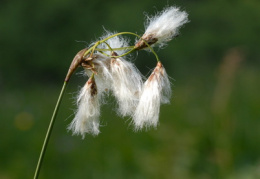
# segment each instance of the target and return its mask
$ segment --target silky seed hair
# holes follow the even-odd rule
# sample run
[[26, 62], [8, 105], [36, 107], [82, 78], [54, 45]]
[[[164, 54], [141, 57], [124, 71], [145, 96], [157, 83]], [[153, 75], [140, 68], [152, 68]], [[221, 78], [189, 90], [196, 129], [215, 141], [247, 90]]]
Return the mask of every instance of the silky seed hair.
[[177, 36], [179, 34], [179, 30], [184, 24], [188, 22], [188, 15], [185, 11], [181, 11], [180, 8], [176, 7], [167, 7], [162, 11], [153, 16], [146, 16], [145, 31], [143, 38], [149, 41], [150, 40], [156, 41], [155, 44], [158, 44], [159, 48], [165, 46], [167, 42], [173, 39], [173, 37]]
[[141, 74], [134, 64], [128, 61], [121, 57], [119, 58], [113, 58], [111, 61], [111, 68], [113, 83], [113, 93], [116, 98], [118, 102], [118, 110], [119, 114], [123, 116], [132, 115], [138, 103], [140, 94], [142, 89], [143, 83]]
[[84, 138], [86, 133], [89, 133], [95, 136], [99, 134], [99, 126], [100, 106], [98, 93], [96, 84], [94, 78], [89, 78], [89, 79], [81, 90], [78, 96], [77, 100], [77, 104], [78, 108], [76, 112], [75, 117], [67, 129], [72, 130], [73, 135], [82, 135], [82, 138]]
[[135, 126], [135, 130], [140, 130], [144, 128], [148, 129], [152, 127], [156, 128], [158, 124], [159, 119], [160, 105], [162, 103], [168, 103], [170, 100], [170, 95], [171, 89], [168, 77], [163, 66], [161, 62], [158, 62], [156, 67], [146, 81], [140, 98], [139, 103], [133, 116], [133, 121]]

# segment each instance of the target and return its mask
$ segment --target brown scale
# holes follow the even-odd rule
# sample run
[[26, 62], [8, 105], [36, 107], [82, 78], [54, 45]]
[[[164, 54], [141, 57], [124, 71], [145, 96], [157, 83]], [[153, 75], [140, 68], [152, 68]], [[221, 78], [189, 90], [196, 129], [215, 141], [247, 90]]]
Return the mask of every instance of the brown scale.
[[162, 72], [162, 68], [163, 66], [161, 62], [158, 62], [156, 67], [150, 76], [149, 75], [148, 81], [154, 80], [152, 79], [157, 76], [156, 75], [156, 74], [161, 73], [162, 77], [164, 74]]
[[94, 79], [94, 77], [93, 77], [91, 78], [87, 81], [88, 86], [89, 84], [90, 86], [90, 92], [92, 97], [96, 95], [97, 95], [97, 88], [96, 83]]
[[153, 34], [149, 34], [149, 35], [144, 34], [140, 40], [136, 43], [134, 48], [138, 50], [140, 50], [144, 48], [148, 47], [147, 44], [151, 45], [157, 42], [158, 40], [158, 39], [153, 37]]

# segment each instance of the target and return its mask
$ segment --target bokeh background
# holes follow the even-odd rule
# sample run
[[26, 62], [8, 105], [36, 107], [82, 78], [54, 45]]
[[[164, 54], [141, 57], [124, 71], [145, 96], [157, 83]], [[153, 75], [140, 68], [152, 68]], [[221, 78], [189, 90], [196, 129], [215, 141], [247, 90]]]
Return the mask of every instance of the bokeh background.
[[[65, 129], [73, 118], [74, 100], [77, 92], [86, 80], [80, 75], [74, 75], [66, 91], [52, 134], [39, 178], [69, 178], [110, 179], [120, 178], [133, 179], [220, 179], [255, 179], [260, 178], [260, 54], [260, 0], [179, 0], [173, 1], [167, 0], [116, 0], [47, 0], [43, 1], [33, 0], [0, 0], [0, 148], [0, 179], [32, 178], [46, 131], [67, 70], [74, 55], [80, 50], [103, 34], [104, 29], [121, 32], [126, 31], [135, 32], [141, 35], [144, 31], [144, 13], [153, 14], [167, 5], [177, 5], [189, 13], [190, 22], [182, 28], [180, 36], [169, 43], [167, 47], [158, 51], [159, 56], [172, 79], [174, 93], [171, 104], [161, 106], [160, 125], [157, 130], [133, 133], [129, 118], [122, 119], [116, 115], [114, 98], [110, 97], [102, 109], [102, 120], [101, 134], [96, 137], [88, 136], [83, 140], [78, 136], [73, 136]], [[143, 74], [147, 75], [149, 71], [156, 63], [154, 56], [144, 51], [135, 55], [132, 59]]]

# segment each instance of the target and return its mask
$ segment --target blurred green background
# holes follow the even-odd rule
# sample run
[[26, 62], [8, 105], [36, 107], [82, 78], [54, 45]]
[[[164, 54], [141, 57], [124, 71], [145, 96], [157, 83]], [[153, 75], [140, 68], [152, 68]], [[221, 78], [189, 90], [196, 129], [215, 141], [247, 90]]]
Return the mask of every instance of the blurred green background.
[[[120, 0], [92, 0], [47, 0], [43, 1], [27, 0], [0, 0], [0, 124], [0, 179], [32, 178], [49, 121], [66, 73], [72, 59], [77, 52], [104, 33], [103, 27], [111, 31], [126, 31], [135, 32], [141, 35], [144, 31], [144, 13], [153, 14], [167, 5], [177, 5], [189, 13], [190, 22], [182, 28], [180, 36], [169, 43], [167, 47], [157, 52], [172, 80], [174, 93], [171, 104], [161, 106], [160, 125], [157, 130], [133, 133], [129, 118], [122, 119], [116, 115], [114, 98], [110, 98], [102, 108], [102, 120], [101, 134], [96, 137], [88, 136], [83, 140], [78, 136], [71, 136], [71, 132], [67, 132], [66, 128], [73, 118], [74, 100], [77, 92], [86, 80], [79, 75], [74, 75], [66, 91], [52, 134], [39, 178], [69, 178], [112, 179], [116, 178], [137, 179], [239, 179], [255, 179], [260, 178], [260, 68], [260, 0], [254, 0], [179, 0], [173, 1], [167, 0]], [[133, 58], [138, 68], [146, 75], [156, 64], [154, 56], [143, 51]]]

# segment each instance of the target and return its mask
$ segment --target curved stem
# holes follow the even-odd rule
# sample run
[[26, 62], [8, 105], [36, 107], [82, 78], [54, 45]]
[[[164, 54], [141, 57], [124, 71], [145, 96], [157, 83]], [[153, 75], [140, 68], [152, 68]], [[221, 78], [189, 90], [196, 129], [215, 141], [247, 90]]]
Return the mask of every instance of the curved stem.
[[[122, 50], [131, 49], [135, 47], [133, 46], [128, 46], [128, 47], [114, 48], [111, 49], [114, 51], [118, 51]], [[97, 51], [112, 51], [109, 49], [104, 49], [96, 48]]]
[[134, 48], [125, 53], [121, 55], [117, 56], [112, 56], [100, 51], [100, 53], [101, 53], [106, 56], [113, 58], [117, 58], [122, 57], [131, 53], [137, 49]]
[[143, 40], [144, 42], [152, 52], [155, 56], [158, 62], [160, 61], [158, 56], [151, 46], [143, 39], [138, 35], [134, 33], [130, 32], [119, 32], [121, 33], [117, 33], [106, 38], [100, 41], [100, 43], [102, 43], [107, 40], [116, 36], [126, 34], [133, 35]]
[[54, 124], [57, 114], [62, 98], [63, 95], [67, 84], [67, 82], [64, 82], [64, 83], [59, 96], [53, 113], [49, 126], [47, 131], [43, 145], [41, 151], [38, 161], [34, 176], [34, 179], [36, 179], [38, 178], [41, 167], [43, 160], [47, 147], [50, 137]]
[[89, 54], [92, 49], [93, 51], [94, 46], [93, 46], [87, 50], [83, 55], [83, 58], [87, 56], [87, 54]]
[[[155, 56], [157, 60], [157, 62], [160, 62], [158, 55], [156, 53], [150, 45], [143, 39], [138, 35], [134, 33], [130, 32], [119, 32], [121, 33], [117, 33], [110, 36], [104, 39], [99, 41], [86, 52], [84, 53], [84, 57], [85, 56], [89, 53], [91, 49], [93, 50], [92, 53], [95, 50], [98, 45], [110, 39], [111, 38], [115, 37], [115, 36], [127, 34], [136, 36], [137, 37], [140, 39], [142, 39], [147, 46]], [[124, 54], [120, 56], [111, 56], [115, 58], [124, 56], [138, 49], [133, 48], [133, 49]], [[110, 55], [109, 57], [111, 57]]]
[[113, 50], [109, 44], [105, 41], [106, 42], [104, 42], [112, 53]]
[[[124, 56], [128, 54], [129, 54], [135, 50], [134, 47], [132, 47], [133, 49], [130, 50], [124, 54], [123, 54], [119, 56], [112, 56], [105, 53], [101, 51], [99, 52], [106, 56], [113, 58], [116, 58]], [[113, 50], [110, 45], [105, 41], [102, 43], [105, 43], [108, 47], [111, 52], [113, 52], [114, 48]], [[127, 48], [129, 48], [128, 46]]]
[[97, 41], [93, 47], [91, 48], [93, 48], [90, 56], [91, 58], [97, 46], [103, 42]]

